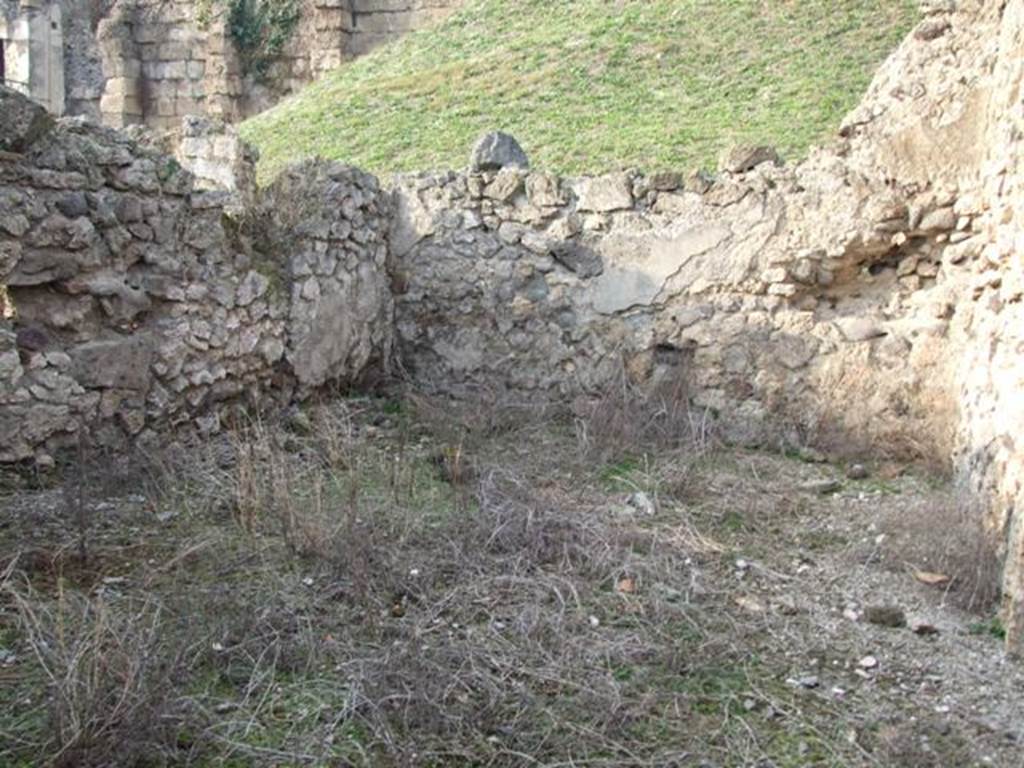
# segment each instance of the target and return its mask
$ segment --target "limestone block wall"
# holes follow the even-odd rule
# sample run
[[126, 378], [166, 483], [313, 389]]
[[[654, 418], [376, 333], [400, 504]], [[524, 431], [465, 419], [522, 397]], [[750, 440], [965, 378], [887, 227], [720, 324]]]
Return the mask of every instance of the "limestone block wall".
[[217, 189], [238, 193], [247, 203], [254, 199], [257, 187], [255, 173], [255, 165], [258, 159], [258, 152], [240, 138], [235, 127], [220, 120], [191, 116], [182, 119], [180, 128], [169, 141], [175, 157], [195, 178], [195, 187], [201, 189]]
[[64, 56], [62, 10], [59, 3], [40, 0], [22, 1], [17, 7], [12, 3], [7, 5], [0, 17], [0, 40], [3, 44], [3, 83], [34, 99], [54, 115], [62, 115], [65, 108]]
[[105, 79], [99, 109], [105, 123], [116, 126], [141, 123], [151, 127], [172, 128], [186, 115], [211, 116], [234, 122], [264, 110], [351, 57], [366, 52], [409, 31], [434, 23], [459, 4], [456, 0], [301, 0], [298, 24], [282, 50], [260, 75], [246, 71], [230, 34], [226, 4], [215, 2], [201, 4], [186, 0], [118, 0], [98, 26], [97, 36]]
[[[196, 190], [195, 178], [170, 157], [111, 130], [65, 120], [43, 134], [27, 137], [16, 152], [0, 152], [0, 280], [13, 306], [0, 321], [0, 462], [43, 460], [85, 433], [93, 444], [115, 446], [156, 439], [157, 433], [177, 425], [215, 431], [226, 408], [237, 401], [255, 406], [302, 396], [327, 380], [355, 380], [370, 363], [388, 364], [392, 316], [381, 245], [390, 205], [369, 175], [332, 163], [301, 168], [305, 197], [282, 200], [279, 186], [267, 191], [269, 208], [248, 207], [228, 192]], [[11, 117], [40, 109], [4, 88], [0, 98], [5, 130], [38, 123]], [[336, 332], [323, 344], [325, 325]]]
[[[95, 33], [98, 22], [109, 13], [113, 0], [37, 0], [37, 4], [46, 10], [46, 16], [55, 16], [49, 21], [59, 22], [57, 27], [38, 30], [50, 39], [49, 47], [56, 60], [49, 67], [54, 71], [54, 64], [61, 64], [62, 84], [54, 83], [54, 90], [61, 94], [64, 115], [84, 115], [99, 121], [99, 104], [106, 78], [103, 73], [100, 52]], [[7, 39], [14, 34], [17, 18], [22, 15], [22, 0], [0, 0], [0, 39]], [[13, 78], [9, 78], [8, 85], [13, 87]], [[16, 59], [12, 59], [10, 65], [17, 65]], [[13, 71], [9, 65], [6, 72]]]
[[462, 0], [348, 0], [350, 8], [350, 24], [347, 50], [350, 57], [365, 54], [384, 44], [391, 42], [410, 32], [438, 23], [462, 4]]

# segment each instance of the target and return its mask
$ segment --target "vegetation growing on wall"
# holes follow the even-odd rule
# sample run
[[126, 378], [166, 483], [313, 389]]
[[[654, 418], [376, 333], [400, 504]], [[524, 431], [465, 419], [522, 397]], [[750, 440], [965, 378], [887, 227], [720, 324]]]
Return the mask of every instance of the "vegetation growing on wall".
[[219, 11], [226, 12], [228, 33], [240, 57], [244, 73], [261, 79], [266, 76], [270, 65], [280, 54], [294, 32], [300, 17], [299, 0], [197, 0], [196, 21], [201, 28], [206, 28]]
[[240, 54], [244, 72], [260, 78], [265, 77], [270, 64], [278, 57], [294, 31], [300, 16], [298, 0], [228, 0], [228, 27], [230, 36]]

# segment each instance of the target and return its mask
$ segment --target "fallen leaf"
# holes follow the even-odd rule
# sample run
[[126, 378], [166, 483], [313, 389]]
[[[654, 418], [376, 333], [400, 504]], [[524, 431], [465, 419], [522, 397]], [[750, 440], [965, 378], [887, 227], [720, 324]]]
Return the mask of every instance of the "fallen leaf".
[[914, 573], [914, 577], [921, 583], [931, 586], [941, 586], [950, 582], [950, 577], [944, 574], [917, 570]]
[[616, 591], [620, 593], [629, 594], [635, 593], [637, 590], [637, 585], [635, 579], [631, 577], [625, 577], [618, 582], [616, 586]]

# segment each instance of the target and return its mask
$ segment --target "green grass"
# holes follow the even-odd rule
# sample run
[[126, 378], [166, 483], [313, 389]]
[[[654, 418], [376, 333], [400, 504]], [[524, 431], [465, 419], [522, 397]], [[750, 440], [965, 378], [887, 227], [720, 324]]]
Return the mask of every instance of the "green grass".
[[317, 154], [380, 172], [464, 167], [474, 140], [483, 132], [502, 128], [519, 138], [535, 167], [562, 173], [593, 173], [632, 166], [651, 171], [713, 165], [722, 147], [734, 142], [772, 143], [793, 160], [837, 128], [842, 116], [858, 102], [875, 69], [916, 20], [916, 0], [517, 0], [467, 0], [466, 6], [437, 28], [420, 31], [351, 63], [242, 126], [242, 134], [262, 151], [260, 177], [265, 182], [289, 162]]

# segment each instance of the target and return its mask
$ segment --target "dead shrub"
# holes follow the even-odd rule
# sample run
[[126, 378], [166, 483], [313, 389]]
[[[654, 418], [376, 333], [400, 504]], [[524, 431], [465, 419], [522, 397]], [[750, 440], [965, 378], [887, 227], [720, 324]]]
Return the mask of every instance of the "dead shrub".
[[233, 515], [241, 528], [250, 533], [275, 529], [291, 553], [301, 557], [327, 557], [333, 528], [327, 514], [324, 477], [319, 467], [293, 455], [284, 448], [282, 437], [259, 420], [232, 435], [235, 455], [232, 477], [233, 483]]
[[485, 440], [547, 424], [565, 416], [566, 410], [563, 404], [541, 393], [522, 393], [505, 388], [481, 386], [465, 392], [458, 398], [435, 396], [413, 392], [406, 393], [405, 398], [412, 407], [416, 417], [430, 433], [447, 446], [474, 450]]
[[690, 401], [688, 383], [685, 376], [664, 377], [643, 385], [634, 384], [623, 365], [613, 379], [599, 395], [577, 397], [573, 404], [574, 425], [581, 453], [588, 458], [606, 461], [616, 456], [641, 455], [648, 452], [681, 449], [703, 452], [713, 443], [714, 431], [710, 414], [693, 407]]
[[63, 592], [51, 604], [27, 587], [17, 589], [9, 582], [4, 590], [15, 605], [25, 639], [46, 677], [49, 706], [49, 743], [40, 745], [49, 765], [68, 766], [135, 765], [174, 744], [175, 698], [170, 694], [173, 679], [180, 670], [185, 649], [169, 644], [162, 610], [152, 602], [140, 601], [119, 605], [116, 611], [101, 598]]
[[945, 587], [947, 599], [962, 610], [981, 614], [988, 613], [996, 607], [1001, 591], [1002, 560], [994, 533], [986, 529], [984, 505], [964, 494], [955, 494], [949, 498], [939, 499], [933, 498], [911, 504], [898, 515], [883, 522], [882, 529], [886, 536], [882, 544], [882, 560], [892, 568], [948, 576], [949, 580]]

